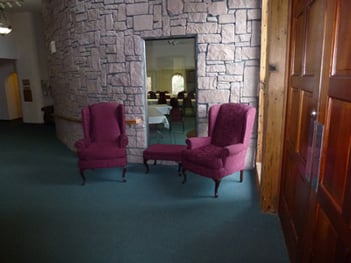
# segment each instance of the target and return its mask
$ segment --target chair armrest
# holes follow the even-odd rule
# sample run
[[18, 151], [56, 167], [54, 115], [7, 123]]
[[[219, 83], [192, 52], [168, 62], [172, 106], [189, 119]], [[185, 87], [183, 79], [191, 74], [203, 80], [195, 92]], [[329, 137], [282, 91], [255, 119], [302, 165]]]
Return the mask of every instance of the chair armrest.
[[127, 148], [125, 147], [127, 146], [129, 141], [128, 142], [128, 137], [126, 135], [122, 134], [118, 137], [117, 142], [119, 146], [119, 147], [123, 148]]
[[223, 157], [225, 157], [236, 154], [242, 151], [247, 149], [247, 145], [242, 144], [240, 143], [241, 144], [236, 144], [224, 147], [223, 150], [222, 155], [223, 153]]
[[89, 143], [90, 145], [90, 141], [85, 139], [81, 139], [77, 141], [76, 141], [74, 145], [76, 149], [80, 149], [85, 148]]
[[211, 140], [211, 137], [193, 137], [186, 139], [187, 149], [193, 149], [197, 148], [210, 144]]

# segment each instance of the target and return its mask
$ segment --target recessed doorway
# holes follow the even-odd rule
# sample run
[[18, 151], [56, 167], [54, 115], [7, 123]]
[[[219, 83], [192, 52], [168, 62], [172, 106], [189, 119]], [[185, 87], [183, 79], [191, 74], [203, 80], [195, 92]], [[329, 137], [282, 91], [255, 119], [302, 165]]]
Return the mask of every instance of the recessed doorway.
[[147, 111], [149, 132], [148, 141], [149, 145], [157, 143], [184, 144], [186, 139], [189, 134], [196, 134], [196, 99], [197, 95], [196, 86], [196, 74], [195, 37], [187, 38], [153, 39], [145, 41], [147, 85], [146, 91], [147, 101]]

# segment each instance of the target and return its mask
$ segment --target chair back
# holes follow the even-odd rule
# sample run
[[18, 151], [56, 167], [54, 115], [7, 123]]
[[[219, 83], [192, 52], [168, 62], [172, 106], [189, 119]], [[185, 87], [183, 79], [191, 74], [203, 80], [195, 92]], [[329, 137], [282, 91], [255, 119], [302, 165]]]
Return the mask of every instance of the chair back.
[[167, 104], [167, 102], [166, 93], [164, 92], [160, 92], [159, 95], [158, 104]]
[[185, 97], [185, 91], [180, 91], [182, 92], [178, 92], [177, 97], [179, 99], [184, 99]]
[[153, 91], [149, 91], [148, 94], [150, 99], [157, 99], [157, 96], [155, 92]]
[[248, 105], [236, 103], [225, 103], [227, 104], [215, 105], [210, 108], [209, 119], [209, 136], [211, 136], [212, 144], [223, 147], [234, 144], [241, 143], [248, 145], [249, 143], [252, 130], [255, 118], [255, 113], [256, 111], [254, 107]]
[[179, 108], [179, 103], [177, 98], [171, 98], [170, 101], [170, 106], [173, 108]]
[[173, 107], [170, 112], [170, 120], [173, 121], [183, 121], [183, 114], [180, 108], [178, 107]]
[[112, 142], [116, 141], [121, 134], [125, 134], [125, 122], [124, 105], [112, 102], [102, 102], [96, 104], [90, 105], [82, 109], [82, 117], [84, 134], [85, 138], [89, 138], [92, 142]]
[[185, 97], [183, 100], [183, 107], [186, 108], [193, 108], [193, 106], [192, 101], [190, 97]]

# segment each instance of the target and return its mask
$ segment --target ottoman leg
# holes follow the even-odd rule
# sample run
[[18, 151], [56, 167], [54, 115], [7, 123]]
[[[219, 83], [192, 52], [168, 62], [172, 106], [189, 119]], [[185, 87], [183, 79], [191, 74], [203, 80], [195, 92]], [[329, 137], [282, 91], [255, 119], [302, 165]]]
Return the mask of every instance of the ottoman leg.
[[147, 163], [147, 159], [144, 158], [144, 164], [146, 168], [146, 172], [144, 173], [148, 174], [149, 172], [149, 167]]
[[185, 184], [187, 178], [186, 174], [186, 170], [183, 166], [182, 171], [183, 179], [182, 184]]

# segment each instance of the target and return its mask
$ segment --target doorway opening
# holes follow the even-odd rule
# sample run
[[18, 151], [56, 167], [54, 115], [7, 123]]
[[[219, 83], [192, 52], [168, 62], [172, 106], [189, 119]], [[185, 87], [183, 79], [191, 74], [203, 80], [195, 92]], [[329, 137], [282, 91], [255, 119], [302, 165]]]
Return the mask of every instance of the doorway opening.
[[146, 68], [147, 89], [146, 90], [147, 102], [148, 144], [162, 143], [169, 144], [184, 144], [187, 136], [196, 134], [196, 92], [196, 59], [195, 54], [196, 44], [195, 37], [188, 37], [184, 38], [156, 39], [145, 40]]
[[8, 119], [12, 120], [14, 119], [18, 119], [22, 118], [22, 110], [20, 93], [19, 89], [18, 78], [16, 73], [11, 73], [7, 78], [5, 82], [5, 90], [7, 103], [8, 113]]

